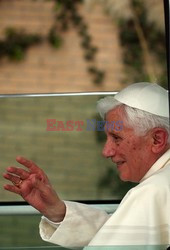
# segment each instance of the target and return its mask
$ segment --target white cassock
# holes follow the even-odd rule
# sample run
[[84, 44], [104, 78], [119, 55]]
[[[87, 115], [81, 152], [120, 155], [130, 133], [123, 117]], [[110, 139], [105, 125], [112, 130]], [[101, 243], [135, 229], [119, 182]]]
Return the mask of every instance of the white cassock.
[[[170, 148], [162, 157], [158, 159], [146, 174], [138, 185], [130, 190], [124, 197], [116, 211], [110, 216], [104, 212], [86, 205], [72, 202], [66, 202], [67, 210], [64, 220], [59, 224], [54, 224], [48, 221], [43, 217], [40, 223], [40, 234], [43, 240], [66, 247], [79, 247], [88, 246], [87, 249], [99, 249], [101, 246], [104, 249], [141, 249], [165, 249], [170, 243]], [[130, 248], [119, 248], [122, 246], [130, 246]], [[155, 246], [155, 248], [148, 248], [148, 246]]]

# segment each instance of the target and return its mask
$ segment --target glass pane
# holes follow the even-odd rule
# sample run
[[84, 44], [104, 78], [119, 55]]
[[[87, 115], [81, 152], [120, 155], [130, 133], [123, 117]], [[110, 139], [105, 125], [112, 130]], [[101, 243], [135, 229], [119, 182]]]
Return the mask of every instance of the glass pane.
[[40, 216], [38, 215], [33, 215], [35, 216], [29, 215], [20, 215], [18, 216], [11, 215], [7, 216], [0, 216], [1, 231], [0, 238], [0, 249], [12, 249], [10, 250], [18, 249], [16, 250], [23, 249], [47, 249], [45, 250], [51, 249], [55, 249], [59, 250], [63, 248], [52, 245], [54, 244], [47, 243], [43, 241], [42, 240], [39, 235], [39, 229], [38, 224], [39, 226]]
[[[10, 165], [15, 165], [15, 156], [22, 155], [36, 162], [47, 174], [52, 183], [62, 199], [76, 200], [121, 199], [122, 197], [132, 185], [120, 181], [113, 163], [109, 160], [104, 159], [101, 155], [102, 148], [105, 140], [105, 136], [103, 131], [98, 131], [92, 126], [102, 119], [96, 113], [96, 101], [102, 96], [71, 96], [49, 97], [40, 97], [0, 98], [0, 130], [4, 132], [1, 135], [0, 145], [1, 159], [1, 172], [5, 171], [5, 168]], [[10, 193], [2, 189], [0, 191], [1, 201], [18, 200], [22, 199], [18, 196]], [[47, 126], [56, 127], [56, 131], [47, 131]], [[52, 121], [47, 119], [56, 119], [55, 124], [51, 125], [46, 124]], [[67, 125], [67, 121], [72, 121], [72, 127]], [[1, 187], [6, 181], [1, 179], [0, 183]], [[70, 129], [73, 131], [63, 131]]]

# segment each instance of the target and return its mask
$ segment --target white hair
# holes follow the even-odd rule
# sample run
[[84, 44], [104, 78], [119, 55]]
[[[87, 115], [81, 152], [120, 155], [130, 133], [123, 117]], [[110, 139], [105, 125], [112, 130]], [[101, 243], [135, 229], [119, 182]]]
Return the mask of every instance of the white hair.
[[136, 108], [131, 107], [122, 103], [118, 101], [112, 96], [108, 96], [98, 101], [97, 105], [97, 109], [100, 115], [103, 119], [105, 119], [105, 115], [110, 111], [118, 107], [123, 108], [124, 114], [124, 121], [126, 124], [126, 126], [133, 128], [136, 134], [141, 136], [144, 135], [151, 129], [158, 127], [164, 128], [167, 131], [168, 135], [168, 142], [170, 142], [170, 135], [169, 118], [156, 115], [150, 113]]

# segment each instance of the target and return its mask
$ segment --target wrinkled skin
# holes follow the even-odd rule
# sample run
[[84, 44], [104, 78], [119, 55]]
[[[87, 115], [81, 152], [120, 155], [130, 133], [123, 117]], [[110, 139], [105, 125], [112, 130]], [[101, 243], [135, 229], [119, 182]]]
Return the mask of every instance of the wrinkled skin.
[[112, 162], [116, 163], [118, 172], [121, 180], [126, 181], [136, 182], [137, 183], [141, 181], [141, 180], [151, 167], [161, 156], [165, 151], [169, 148], [167, 142], [167, 133], [161, 128], [156, 128], [149, 130], [146, 134], [142, 136], [136, 135], [134, 129], [126, 125], [125, 116], [123, 109], [118, 107], [113, 110], [109, 111], [106, 116], [106, 120], [108, 123], [122, 121], [123, 125], [123, 129], [119, 131], [113, 128], [109, 128], [105, 127], [105, 131], [107, 139], [102, 152], [105, 158], [111, 158]]
[[[4, 185], [4, 189], [17, 194], [21, 195], [25, 201], [26, 201], [40, 212], [49, 219], [55, 222], [58, 222], [63, 220], [65, 213], [65, 206], [64, 202], [60, 199], [52, 187], [46, 175], [35, 163], [20, 156], [16, 157], [16, 161], [28, 169], [27, 170], [11, 166], [7, 168], [7, 172], [3, 174], [4, 178], [10, 181], [13, 184], [8, 184]], [[21, 179], [22, 183], [17, 186]]]

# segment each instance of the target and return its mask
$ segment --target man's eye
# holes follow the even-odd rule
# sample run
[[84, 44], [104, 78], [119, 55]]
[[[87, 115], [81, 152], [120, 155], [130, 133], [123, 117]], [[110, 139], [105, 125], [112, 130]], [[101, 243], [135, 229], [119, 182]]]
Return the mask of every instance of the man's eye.
[[114, 134], [112, 134], [112, 138], [117, 141], [121, 139], [120, 137]]

